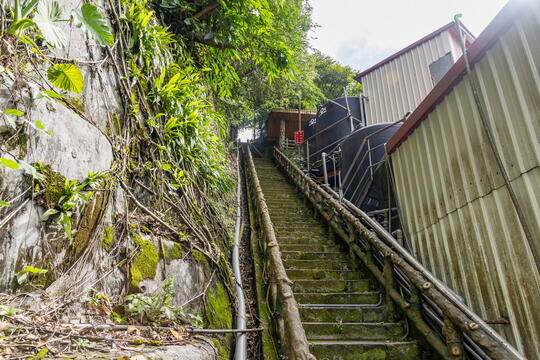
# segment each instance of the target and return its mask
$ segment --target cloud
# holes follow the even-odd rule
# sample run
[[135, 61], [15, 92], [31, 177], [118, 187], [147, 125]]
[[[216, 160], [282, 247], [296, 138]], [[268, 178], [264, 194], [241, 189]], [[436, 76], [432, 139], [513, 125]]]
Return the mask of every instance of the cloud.
[[338, 44], [334, 55], [342, 62], [349, 65], [354, 69], [358, 71], [364, 70], [375, 64], [399, 50], [395, 48], [380, 48], [369, 45], [367, 39], [363, 38], [356, 38], [350, 42]]
[[378, 0], [374, 1], [346, 0], [310, 0], [313, 10], [313, 20], [320, 26], [314, 29], [312, 34], [311, 45], [315, 48], [343, 63], [357, 69], [362, 70], [376, 63], [394, 52], [407, 46], [417, 40], [451, 21], [455, 13], [462, 13], [464, 22], [473, 33], [477, 36], [508, 0], [455, 0], [449, 1], [427, 0]]

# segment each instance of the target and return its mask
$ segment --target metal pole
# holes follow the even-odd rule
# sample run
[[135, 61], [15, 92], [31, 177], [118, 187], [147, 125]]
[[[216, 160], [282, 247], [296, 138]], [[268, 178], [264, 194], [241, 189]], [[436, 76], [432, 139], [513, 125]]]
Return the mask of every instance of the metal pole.
[[[340, 203], [343, 198], [342, 184], [341, 171], [341, 148], [338, 148], [338, 149], [335, 155], [333, 156], [339, 155], [339, 164], [340, 168], [337, 174], [338, 180], [339, 191], [340, 197]], [[333, 170], [336, 171], [336, 169]]]
[[301, 104], [302, 98], [300, 93], [299, 98], [298, 115], [298, 131], [301, 131]]
[[306, 157], [307, 169], [309, 172], [310, 168], [310, 160], [309, 145], [309, 141], [310, 140], [306, 141]]
[[324, 172], [325, 185], [327, 185], [329, 184], [328, 179], [327, 169], [326, 162], [326, 155], [327, 155], [324, 151], [322, 154], [323, 174]]
[[365, 116], [364, 109], [364, 97], [363, 95], [359, 95], [360, 114], [362, 124], [363, 124], [364, 127], [365, 125], [366, 127], [367, 123]]
[[349, 118], [350, 123], [351, 133], [354, 132], [354, 125], [352, 116], [349, 105], [348, 100], [347, 94], [346, 87], [344, 87], [345, 103], [346, 101], [347, 110], [347, 114]]
[[336, 169], [335, 154], [332, 157], [333, 166], [334, 176], [334, 186], [336, 189], [337, 182], [335, 181], [336, 179], [335, 174], [336, 176]]

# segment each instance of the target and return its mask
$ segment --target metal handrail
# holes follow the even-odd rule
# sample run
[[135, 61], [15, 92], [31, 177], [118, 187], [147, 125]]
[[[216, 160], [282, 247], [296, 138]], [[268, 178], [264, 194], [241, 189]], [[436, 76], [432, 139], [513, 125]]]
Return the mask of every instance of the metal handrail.
[[[473, 345], [481, 349], [489, 358], [497, 360], [525, 360], [524, 356], [520, 353], [460, 300], [455, 294], [436, 278], [374, 220], [345, 199], [346, 207], [306, 175], [281, 152], [274, 148], [274, 157], [292, 180], [319, 211], [337, 235], [343, 239], [385, 289], [387, 298], [387, 305], [397, 305], [438, 354], [445, 359], [463, 358], [464, 348], [463, 337], [468, 338]], [[444, 340], [424, 320], [422, 310], [422, 298], [436, 305], [443, 315], [443, 327], [442, 332]], [[406, 299], [394, 286], [394, 277], [399, 271], [410, 285], [410, 296]], [[384, 265], [382, 271], [374, 262], [375, 254], [381, 258]], [[363, 248], [359, 245], [361, 240], [364, 244]]]
[[269, 269], [267, 283], [268, 289], [271, 293], [271, 298], [275, 308], [281, 309], [275, 322], [279, 335], [282, 348], [288, 359], [295, 360], [316, 360], [309, 350], [309, 344], [304, 329], [302, 325], [297, 303], [291, 286], [292, 282], [287, 276], [274, 230], [264, 195], [261, 188], [249, 146], [245, 152], [247, 167], [246, 176], [249, 183], [248, 190], [249, 198], [256, 213], [255, 220], [259, 226], [261, 237], [265, 240], [261, 243]]

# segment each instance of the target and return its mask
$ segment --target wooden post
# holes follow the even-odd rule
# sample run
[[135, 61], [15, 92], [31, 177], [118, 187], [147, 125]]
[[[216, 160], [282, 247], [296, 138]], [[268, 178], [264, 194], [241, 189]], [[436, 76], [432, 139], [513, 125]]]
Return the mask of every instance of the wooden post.
[[452, 358], [458, 360], [463, 360], [464, 358], [463, 340], [463, 336], [449, 318], [444, 314], [444, 324], [442, 330], [442, 332], [446, 340], [448, 351]]
[[386, 321], [395, 321], [397, 317], [397, 309], [393, 300], [390, 294], [391, 290], [395, 288], [394, 267], [393, 263], [390, 256], [386, 255], [384, 258], [383, 272], [383, 276], [385, 281], [385, 288], [386, 310], [385, 317]]

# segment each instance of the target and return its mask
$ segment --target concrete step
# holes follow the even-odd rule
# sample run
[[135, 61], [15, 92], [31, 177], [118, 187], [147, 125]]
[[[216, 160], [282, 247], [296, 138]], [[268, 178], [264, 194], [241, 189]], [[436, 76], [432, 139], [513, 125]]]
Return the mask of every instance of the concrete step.
[[333, 279], [329, 280], [298, 280], [294, 281], [293, 288], [293, 292], [312, 293], [326, 293], [330, 292], [337, 293], [341, 292], [346, 293], [353, 293], [369, 291], [370, 289], [371, 283], [369, 279], [353, 280], [338, 280]]
[[422, 358], [419, 346], [415, 341], [403, 341], [399, 342], [385, 341], [310, 341], [310, 350], [315, 357], [320, 360], [326, 359], [353, 360], [417, 360]]
[[381, 299], [379, 292], [370, 291], [372, 292], [364, 291], [366, 292], [350, 293], [337, 292], [321, 293], [317, 293], [313, 292], [309, 293], [295, 293], [294, 295], [297, 302], [301, 304], [379, 304]]
[[307, 305], [300, 305], [299, 308], [301, 319], [306, 322], [382, 322], [385, 316], [386, 306], [359, 305], [355, 306], [331, 306], [321, 305], [317, 306]]
[[[282, 259], [286, 259], [309, 260], [322, 260], [324, 261], [328, 259], [335, 260], [348, 261], [348, 257], [347, 257], [346, 253], [340, 252], [316, 252], [294, 251], [285, 251], [284, 252], [282, 248], [281, 255]], [[309, 248], [305, 250], [311, 250], [309, 246]]]
[[314, 260], [304, 260], [284, 259], [283, 261], [286, 269], [307, 269], [330, 270], [353, 270], [353, 268], [348, 262], [327, 260], [326, 261]]
[[317, 252], [328, 251], [341, 251], [341, 247], [333, 241], [328, 239], [321, 236], [314, 236], [309, 238], [293, 236], [281, 236], [277, 239], [282, 250], [293, 251], [309, 251], [309, 250]]
[[338, 322], [303, 322], [303, 326], [305, 330], [308, 340], [359, 340], [394, 340], [401, 341], [407, 336], [407, 329], [405, 323], [401, 322], [397, 323], [374, 323]]
[[317, 279], [322, 280], [322, 279], [345, 280], [358, 280], [366, 277], [362, 272], [354, 270], [345, 270], [313, 269], [306, 269], [299, 268], [295, 269], [288, 269], [287, 274], [289, 278], [294, 281], [296, 280], [309, 279]]

